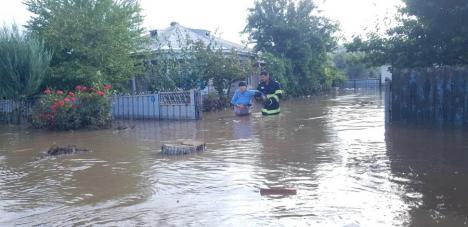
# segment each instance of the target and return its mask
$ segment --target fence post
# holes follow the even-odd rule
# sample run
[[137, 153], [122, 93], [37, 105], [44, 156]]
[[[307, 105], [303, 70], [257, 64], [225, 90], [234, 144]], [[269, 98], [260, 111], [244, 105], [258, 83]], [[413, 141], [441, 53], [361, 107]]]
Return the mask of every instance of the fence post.
[[160, 92], [158, 92], [158, 95], [157, 104], [156, 104], [158, 108], [158, 119], [160, 120], [162, 119], [161, 114], [162, 113], [161, 108], [161, 101], [162, 97]]
[[194, 113], [193, 119], [197, 119], [196, 104], [196, 100], [195, 91], [196, 90], [192, 89], [190, 91], [190, 109], [194, 108], [193, 109]]
[[384, 106], [385, 112], [385, 122], [386, 124], [390, 124], [392, 120], [391, 118], [392, 112], [392, 101], [391, 86], [391, 82], [390, 80], [386, 80], [384, 84], [385, 88]]
[[203, 118], [203, 100], [202, 95], [200, 90], [197, 90], [196, 95], [196, 119], [198, 119], [198, 120]]

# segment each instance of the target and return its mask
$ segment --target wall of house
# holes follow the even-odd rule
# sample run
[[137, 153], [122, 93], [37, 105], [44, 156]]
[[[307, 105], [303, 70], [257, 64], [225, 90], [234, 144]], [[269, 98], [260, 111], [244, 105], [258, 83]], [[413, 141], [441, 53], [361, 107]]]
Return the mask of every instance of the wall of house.
[[380, 80], [382, 85], [384, 84], [386, 80], [392, 80], [392, 74], [390, 70], [391, 65], [384, 65], [380, 67]]

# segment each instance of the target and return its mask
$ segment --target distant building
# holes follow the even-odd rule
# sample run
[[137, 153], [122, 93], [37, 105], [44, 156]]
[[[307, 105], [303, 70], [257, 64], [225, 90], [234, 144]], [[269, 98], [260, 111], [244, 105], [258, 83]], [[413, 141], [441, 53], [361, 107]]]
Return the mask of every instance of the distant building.
[[[150, 43], [148, 48], [154, 52], [163, 50], [172, 51], [176, 53], [180, 52], [184, 46], [189, 41], [201, 41], [206, 46], [213, 45], [217, 48], [222, 48], [223, 53], [227, 54], [231, 52], [232, 49], [236, 50], [239, 56], [241, 61], [249, 59], [253, 60], [255, 55], [251, 49], [245, 46], [216, 37], [209, 31], [204, 29], [194, 29], [185, 27], [176, 22], [172, 22], [168, 28], [151, 30], [149, 32]], [[248, 83], [255, 87], [258, 82], [258, 72], [251, 72], [251, 75], [246, 75]], [[211, 85], [207, 89], [212, 90]], [[260, 65], [255, 63], [253, 64]]]
[[201, 41], [205, 45], [214, 44], [217, 48], [221, 48], [225, 53], [229, 53], [233, 48], [237, 51], [241, 57], [252, 57], [252, 50], [246, 47], [239, 44], [222, 39], [214, 36], [210, 31], [202, 29], [198, 29], [188, 28], [181, 25], [176, 22], [172, 22], [169, 28], [164, 29], [160, 29], [150, 30], [149, 34], [151, 42], [149, 48], [155, 51], [158, 50], [167, 50], [171, 49], [176, 52], [181, 50], [182, 46], [188, 41]]
[[384, 65], [380, 67], [380, 76], [381, 76], [380, 80], [382, 84], [384, 84], [386, 80], [392, 80], [392, 74], [390, 70], [391, 65]]

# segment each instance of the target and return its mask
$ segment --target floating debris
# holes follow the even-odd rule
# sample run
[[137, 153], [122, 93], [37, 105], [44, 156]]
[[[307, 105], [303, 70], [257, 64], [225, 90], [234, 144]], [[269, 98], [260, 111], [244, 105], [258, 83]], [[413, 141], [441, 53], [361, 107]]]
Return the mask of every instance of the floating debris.
[[268, 189], [262, 188], [264, 189], [260, 189], [260, 194], [263, 195], [296, 195], [297, 193], [296, 189], [284, 188], [266, 188]]
[[52, 146], [46, 153], [46, 155], [51, 156], [63, 155], [74, 154], [90, 152], [90, 150], [82, 148], [79, 148], [75, 145], [69, 145], [64, 147], [56, 146]]
[[114, 128], [117, 130], [120, 130], [133, 129], [135, 128], [135, 125], [128, 126], [124, 125], [120, 125]]
[[183, 155], [195, 153], [204, 151], [206, 147], [206, 144], [202, 142], [193, 140], [177, 140], [175, 141], [167, 142], [162, 145], [161, 149], [161, 153], [167, 155]]
[[64, 147], [54, 145], [46, 151], [42, 152], [42, 153], [39, 157], [35, 157], [34, 160], [39, 160], [51, 157], [66, 155], [71, 155], [85, 153], [91, 152], [91, 150], [86, 149], [82, 148], [78, 148], [76, 145], [72, 145], [62, 146]]

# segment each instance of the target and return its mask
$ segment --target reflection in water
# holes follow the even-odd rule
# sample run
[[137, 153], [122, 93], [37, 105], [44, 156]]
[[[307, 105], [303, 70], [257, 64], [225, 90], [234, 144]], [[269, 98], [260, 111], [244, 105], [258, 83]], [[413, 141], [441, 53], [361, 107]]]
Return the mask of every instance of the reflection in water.
[[[459, 226], [467, 221], [468, 201], [466, 177], [468, 173], [467, 156], [468, 145], [465, 132], [436, 132], [420, 129], [385, 128], [382, 96], [374, 92], [286, 101], [282, 106], [282, 113], [277, 116], [264, 117], [257, 113], [246, 117], [234, 117], [230, 111], [206, 114], [204, 121], [162, 122], [142, 121], [117, 123], [129, 126], [126, 130], [51, 132], [0, 126], [0, 226], [21, 225], [81, 225], [230, 226]], [[158, 155], [162, 142], [180, 138], [204, 140], [207, 144], [207, 151], [194, 155], [173, 157]], [[88, 154], [34, 160], [41, 152], [53, 145], [73, 144], [94, 150]], [[297, 196], [261, 196], [258, 189], [268, 187], [288, 187], [297, 189]]]
[[233, 130], [234, 138], [238, 140], [247, 139], [251, 139], [254, 135], [252, 127], [252, 121], [251, 121], [249, 116], [245, 117], [240, 117], [237, 119], [233, 121]]
[[467, 180], [468, 170], [468, 133], [462, 131], [401, 128], [394, 127], [387, 130], [386, 135], [388, 154], [391, 160], [391, 167], [397, 181], [401, 187], [405, 187], [408, 192], [405, 199], [408, 203], [419, 205], [413, 207], [410, 212], [412, 217], [411, 222], [412, 226], [468, 226], [468, 184]]

